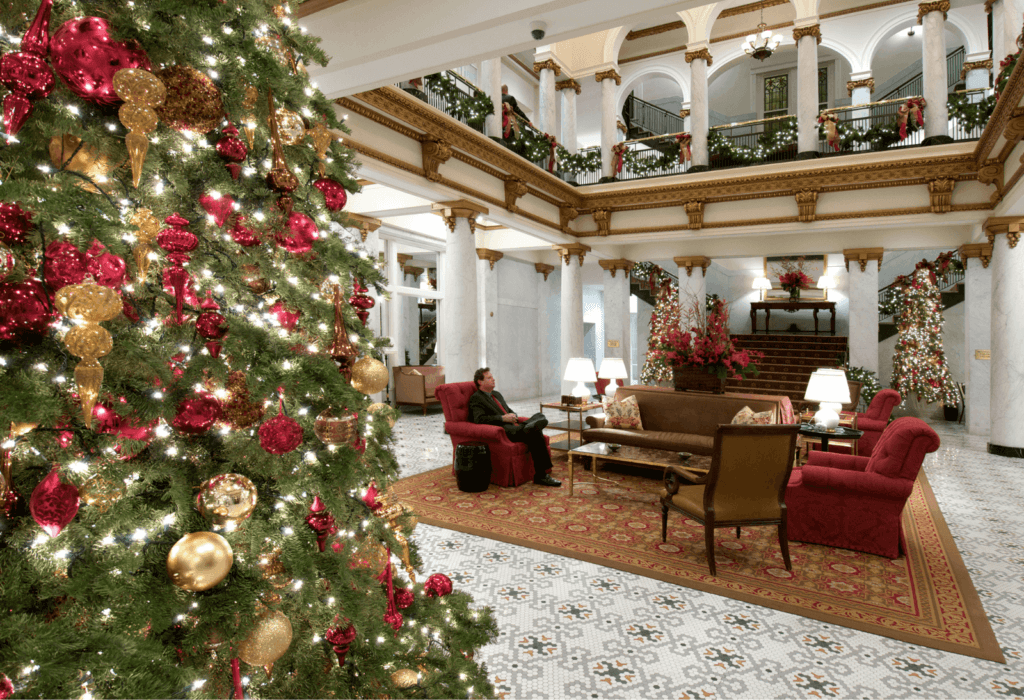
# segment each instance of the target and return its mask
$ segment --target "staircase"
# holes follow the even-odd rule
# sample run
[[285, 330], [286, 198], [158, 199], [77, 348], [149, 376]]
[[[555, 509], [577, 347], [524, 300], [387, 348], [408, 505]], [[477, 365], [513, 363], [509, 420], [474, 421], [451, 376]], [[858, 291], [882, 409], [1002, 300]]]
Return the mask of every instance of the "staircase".
[[844, 336], [800, 336], [777, 334], [740, 334], [731, 336], [737, 348], [762, 352], [765, 358], [758, 363], [759, 375], [741, 379], [729, 379], [727, 385], [727, 391], [733, 392], [788, 396], [795, 403], [802, 402], [811, 373], [819, 368], [833, 368], [845, 366], [848, 350], [848, 339]]
[[[965, 301], [965, 268], [961, 259], [959, 269], [947, 268], [945, 272], [937, 278], [937, 285], [941, 293], [941, 310], [945, 310]], [[879, 290], [879, 310], [878, 337], [879, 343], [899, 333], [891, 312], [895, 308], [896, 288], [895, 282]]]
[[[954, 285], [951, 289], [941, 292], [941, 310], [945, 310], [965, 301], [965, 284], [961, 282]], [[879, 322], [878, 327], [878, 338], [879, 342], [883, 341], [899, 333], [897, 327], [892, 317], [888, 317], [888, 320]]]
[[631, 93], [626, 99], [622, 113], [623, 120], [627, 126], [627, 140], [638, 140], [647, 147], [666, 153], [670, 151], [675, 143], [674, 137], [661, 137], [666, 134], [676, 134], [685, 131], [684, 119], [658, 106], [635, 97]]
[[[637, 276], [630, 271], [630, 293], [651, 306], [656, 308], [658, 288], [652, 288], [648, 279]], [[665, 271], [662, 272], [678, 285], [677, 277]]]
[[[962, 89], [960, 77], [966, 54], [964, 47], [960, 47], [947, 54], [947, 87], [949, 92], [953, 92], [957, 89]], [[880, 101], [910, 97], [923, 96], [923, 72], [913, 76], [881, 97]]]

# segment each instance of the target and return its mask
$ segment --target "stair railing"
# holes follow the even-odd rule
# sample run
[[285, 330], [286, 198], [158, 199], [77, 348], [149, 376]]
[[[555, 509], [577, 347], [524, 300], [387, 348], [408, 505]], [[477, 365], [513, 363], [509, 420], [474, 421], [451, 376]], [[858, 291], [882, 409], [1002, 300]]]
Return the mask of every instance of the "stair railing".
[[[919, 73], [892, 90], [881, 98], [881, 101], [905, 98], [923, 94], [923, 73]], [[960, 76], [965, 59], [966, 49], [962, 46], [947, 54], [947, 89], [951, 90], [960, 82]]]
[[642, 129], [654, 136], [685, 131], [684, 119], [663, 108], [640, 99], [630, 94], [626, 99], [623, 109], [623, 119], [629, 127]]
[[[952, 262], [942, 273], [936, 275], [938, 290], [945, 291], [964, 281], [965, 277], [965, 266], [957, 251], [950, 251], [953, 255]], [[878, 299], [879, 319], [880, 323], [887, 319], [892, 318], [897, 310], [897, 295], [896, 288], [899, 284], [895, 281], [889, 285], [879, 290]]]

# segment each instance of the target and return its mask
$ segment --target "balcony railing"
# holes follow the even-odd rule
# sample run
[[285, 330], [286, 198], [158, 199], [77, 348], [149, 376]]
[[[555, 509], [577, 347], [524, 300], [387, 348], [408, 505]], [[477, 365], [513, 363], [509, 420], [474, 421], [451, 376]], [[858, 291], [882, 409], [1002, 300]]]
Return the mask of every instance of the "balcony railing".
[[727, 168], [743, 165], [785, 161], [795, 159], [797, 152], [797, 125], [796, 118], [792, 116], [781, 116], [712, 127], [709, 133], [709, 169]]

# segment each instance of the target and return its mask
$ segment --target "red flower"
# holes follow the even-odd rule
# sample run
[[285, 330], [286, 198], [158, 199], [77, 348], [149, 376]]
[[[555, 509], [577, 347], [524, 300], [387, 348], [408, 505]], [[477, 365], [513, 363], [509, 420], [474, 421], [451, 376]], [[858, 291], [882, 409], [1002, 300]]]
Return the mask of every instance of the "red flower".
[[781, 288], [788, 291], [798, 289], [806, 289], [810, 288], [812, 281], [806, 274], [799, 270], [786, 273], [779, 276], [779, 281]]

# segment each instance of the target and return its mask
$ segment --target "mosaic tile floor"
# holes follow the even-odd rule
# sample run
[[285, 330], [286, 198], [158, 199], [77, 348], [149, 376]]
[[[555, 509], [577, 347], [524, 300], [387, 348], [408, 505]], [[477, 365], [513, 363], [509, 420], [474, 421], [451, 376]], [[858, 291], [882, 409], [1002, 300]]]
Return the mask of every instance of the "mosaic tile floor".
[[[925, 471], [1008, 661], [1004, 665], [921, 647], [764, 608], [571, 559], [426, 525], [418, 526], [415, 535], [427, 572], [446, 572], [457, 586], [496, 612], [500, 638], [477, 655], [486, 665], [500, 698], [903, 698], [913, 696], [936, 698], [1024, 697], [1024, 512], [1024, 461], [988, 455], [985, 439], [967, 435], [962, 425], [935, 423], [943, 445], [925, 461]], [[443, 432], [443, 414], [436, 408], [426, 416], [409, 409], [396, 424], [397, 455], [404, 477], [451, 463], [451, 442]], [[539, 400], [510, 402], [512, 410], [525, 416], [537, 411]]]

